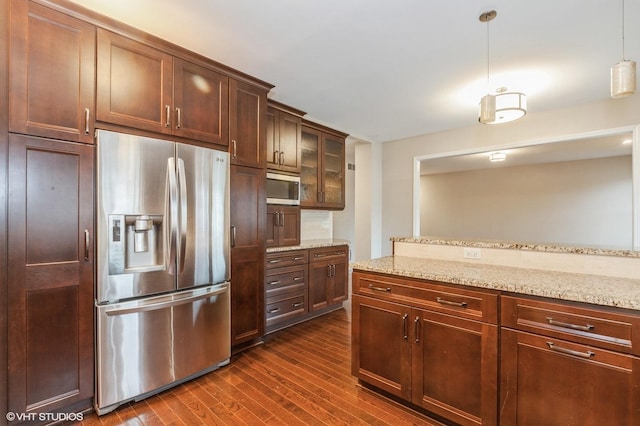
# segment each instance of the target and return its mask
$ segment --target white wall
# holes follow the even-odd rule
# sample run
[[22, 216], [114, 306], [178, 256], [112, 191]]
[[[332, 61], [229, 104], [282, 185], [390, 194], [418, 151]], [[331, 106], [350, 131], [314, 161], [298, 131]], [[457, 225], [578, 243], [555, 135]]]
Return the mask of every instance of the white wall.
[[383, 177], [381, 173], [381, 159], [382, 145], [359, 142], [355, 144], [355, 160], [356, 170], [354, 190], [354, 225], [354, 245], [355, 249], [353, 259], [355, 261], [365, 260], [381, 256], [382, 208], [382, 193], [381, 189]]
[[487, 169], [421, 176], [421, 235], [457, 239], [497, 240], [568, 246], [581, 246], [628, 250], [632, 248], [632, 159], [628, 156]]
[[[523, 119], [510, 123], [490, 126], [477, 124], [475, 117], [470, 117], [468, 127], [392, 141], [383, 143], [379, 167], [375, 162], [371, 162], [372, 175], [378, 174], [382, 177], [380, 205], [382, 209], [380, 243], [381, 255], [390, 255], [392, 251], [391, 237], [411, 236], [413, 223], [413, 169], [414, 157], [438, 153], [452, 152], [476, 148], [488, 150], [522, 141], [533, 141], [566, 135], [583, 133], [598, 130], [636, 125], [640, 123], [640, 94], [621, 99], [609, 99], [560, 110], [536, 113], [534, 99], [530, 102], [532, 110]], [[357, 214], [356, 226], [362, 218]], [[360, 184], [356, 180], [356, 188]]]
[[333, 214], [333, 238], [346, 240], [350, 242], [351, 258], [355, 256], [357, 248], [354, 243], [355, 239], [355, 188], [356, 172], [348, 168], [348, 164], [355, 164], [355, 143], [351, 142], [348, 137], [345, 152], [346, 161], [345, 182], [345, 208], [341, 211], [335, 211]]

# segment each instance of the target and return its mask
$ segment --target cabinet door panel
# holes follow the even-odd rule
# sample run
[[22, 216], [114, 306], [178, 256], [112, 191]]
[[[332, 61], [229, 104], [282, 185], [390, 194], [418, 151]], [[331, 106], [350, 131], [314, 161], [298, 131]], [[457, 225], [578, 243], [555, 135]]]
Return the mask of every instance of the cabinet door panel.
[[279, 219], [280, 211], [278, 206], [272, 205], [267, 205], [266, 226], [266, 238], [265, 243], [266, 247], [275, 247], [279, 246]]
[[10, 130], [14, 132], [92, 143], [93, 139], [94, 91], [95, 83], [95, 28], [89, 24], [31, 2], [13, 0], [11, 4], [10, 67]]
[[344, 191], [345, 181], [344, 177], [345, 157], [345, 141], [328, 134], [323, 134], [323, 158], [322, 162], [323, 168], [322, 178], [323, 192], [323, 203], [325, 208], [333, 208], [344, 209]]
[[330, 299], [329, 281], [329, 265], [327, 262], [309, 263], [309, 307], [310, 311], [316, 311], [328, 307]]
[[167, 134], [171, 134], [172, 82], [173, 61], [171, 56], [151, 47], [101, 29], [97, 29], [97, 63], [96, 120]]
[[231, 308], [232, 346], [237, 344], [261, 337], [264, 333], [264, 315], [265, 223], [266, 209], [265, 186], [266, 173], [264, 169], [256, 169], [242, 166], [232, 165], [230, 175], [231, 197], [231, 204], [230, 208], [232, 233], [231, 268]]
[[228, 145], [229, 127], [228, 110], [229, 82], [227, 77], [208, 69], [174, 57], [173, 62], [173, 97], [174, 115], [172, 119], [173, 133], [178, 136], [224, 145]]
[[264, 333], [265, 324], [264, 311], [264, 248], [236, 247], [231, 250], [232, 262], [231, 274], [232, 278], [231, 291], [231, 314], [232, 346], [241, 343], [261, 337]]
[[321, 148], [321, 132], [308, 128], [303, 127], [302, 131], [301, 148], [301, 207], [317, 207], [321, 205], [321, 173], [319, 152]]
[[501, 423], [505, 424], [558, 426], [565, 425], [593, 426], [606, 424], [631, 426], [637, 424], [640, 401], [638, 387], [640, 360], [631, 356], [571, 343], [556, 339], [503, 329], [502, 334], [502, 366], [501, 403], [504, 407]]
[[235, 229], [232, 237], [234, 247], [263, 246], [266, 211], [266, 199], [265, 194], [266, 174], [264, 170], [232, 165], [230, 179], [231, 192], [230, 201], [231, 224]]
[[9, 343], [9, 410], [16, 412], [46, 412], [84, 401], [88, 408], [93, 391], [93, 251], [91, 241], [93, 234], [93, 147], [16, 135], [11, 135], [9, 145], [11, 161], [9, 168], [9, 245], [12, 249], [9, 254]]
[[296, 206], [281, 206], [282, 217], [280, 231], [280, 245], [285, 246], [290, 246], [299, 245], [301, 232], [300, 227], [300, 207]]
[[334, 262], [334, 275], [332, 278], [332, 303], [339, 303], [347, 300], [348, 296], [348, 264], [345, 257], [345, 262]]
[[230, 99], [230, 121], [231, 159], [232, 163], [252, 167], [265, 168], [265, 145], [267, 137], [266, 91], [235, 80], [230, 79], [229, 85]]
[[279, 169], [290, 172], [299, 173], [301, 169], [300, 165], [301, 153], [299, 148], [301, 137], [301, 118], [285, 113], [280, 113], [279, 118], [279, 143], [281, 155]]
[[409, 320], [410, 308], [402, 305], [354, 295], [353, 299], [352, 322], [352, 374], [365, 382], [406, 400], [411, 400], [411, 349]]

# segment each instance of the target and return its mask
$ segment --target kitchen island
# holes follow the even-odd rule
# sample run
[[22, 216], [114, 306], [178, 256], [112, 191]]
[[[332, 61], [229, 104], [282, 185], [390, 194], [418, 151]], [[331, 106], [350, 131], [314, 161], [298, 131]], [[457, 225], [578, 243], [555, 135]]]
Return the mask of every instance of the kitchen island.
[[[577, 255], [576, 264], [595, 264], [603, 259], [583, 259], [584, 255], [601, 258], [603, 254], [544, 247], [537, 249], [512, 247], [505, 249], [476, 242], [447, 244], [442, 241], [398, 239], [393, 242], [395, 255], [353, 264], [353, 307], [352, 372], [362, 383], [438, 419], [465, 425], [529, 425], [603, 424], [634, 425], [640, 416], [640, 279], [634, 277], [629, 264], [612, 272], [623, 276], [581, 273], [583, 266], [567, 265], [567, 259], [563, 259], [564, 271], [506, 266], [504, 260], [515, 255], [501, 253], [497, 258], [487, 251], [482, 262], [462, 258], [463, 247], [480, 247], [484, 250], [523, 250], [565, 256]], [[625, 262], [638, 262], [635, 252], [607, 253]], [[431, 246], [426, 257], [423, 241]], [[540, 265], [539, 259], [525, 262]]]

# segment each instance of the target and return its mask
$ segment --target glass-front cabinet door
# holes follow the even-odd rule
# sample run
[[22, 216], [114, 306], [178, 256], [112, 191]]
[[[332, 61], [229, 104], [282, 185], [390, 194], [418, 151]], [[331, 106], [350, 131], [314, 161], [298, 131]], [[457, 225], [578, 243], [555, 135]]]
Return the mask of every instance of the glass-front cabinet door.
[[344, 175], [345, 163], [345, 138], [331, 133], [321, 131], [314, 128], [303, 126], [302, 131], [301, 161], [302, 165], [301, 174], [301, 207], [327, 209], [343, 209], [345, 197]]
[[323, 208], [329, 208], [344, 209], [344, 190], [345, 144], [344, 139], [325, 133], [323, 136], [322, 169], [323, 184], [322, 195]]
[[315, 207], [320, 206], [321, 201], [320, 194], [321, 191], [320, 186], [321, 179], [320, 172], [320, 158], [322, 134], [314, 129], [303, 127], [302, 130], [301, 156], [301, 172], [300, 176], [301, 180], [301, 207]]

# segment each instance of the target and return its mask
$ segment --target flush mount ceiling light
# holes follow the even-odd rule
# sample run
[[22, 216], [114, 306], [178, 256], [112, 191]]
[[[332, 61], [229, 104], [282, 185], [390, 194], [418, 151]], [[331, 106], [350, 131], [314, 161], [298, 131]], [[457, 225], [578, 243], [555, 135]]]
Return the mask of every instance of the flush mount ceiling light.
[[636, 90], [636, 62], [634, 61], [625, 59], [624, 38], [625, 34], [624, 25], [624, 0], [622, 0], [622, 61], [611, 67], [611, 97], [616, 98], [622, 98], [634, 94]]
[[506, 159], [506, 153], [500, 152], [489, 153], [489, 160], [492, 162], [498, 162], [505, 161]]
[[[495, 95], [488, 93], [481, 98], [479, 106], [479, 122], [483, 124], [497, 124], [504, 123], [516, 120], [522, 117], [526, 114], [526, 94], [518, 92], [508, 92], [504, 86], [497, 90]], [[493, 10], [481, 14], [479, 18], [480, 21], [487, 24], [487, 88], [490, 84], [490, 63], [489, 22], [497, 16], [497, 12]]]

